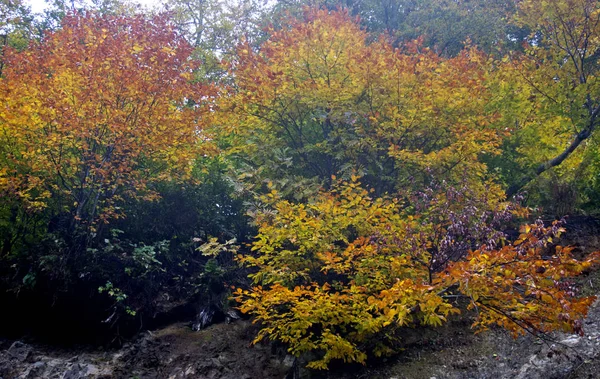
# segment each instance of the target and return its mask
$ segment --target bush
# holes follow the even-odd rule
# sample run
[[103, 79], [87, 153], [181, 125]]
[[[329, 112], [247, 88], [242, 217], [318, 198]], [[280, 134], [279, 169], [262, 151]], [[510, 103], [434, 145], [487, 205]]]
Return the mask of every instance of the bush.
[[463, 296], [480, 313], [475, 325], [483, 329], [496, 323], [517, 334], [524, 331], [545, 331], [557, 329], [581, 331], [580, 319], [594, 298], [575, 299], [555, 285], [563, 279], [577, 274], [599, 260], [597, 254], [580, 263], [571, 257], [569, 249], [557, 249], [554, 256], [542, 256], [542, 246], [564, 230], [557, 225], [547, 228], [539, 224], [524, 227], [517, 241], [508, 245], [498, 227], [524, 211], [513, 204], [495, 202], [482, 193], [478, 196], [466, 187], [462, 189], [438, 187], [415, 196], [428, 206], [411, 206], [410, 202], [384, 197], [374, 198], [355, 181], [338, 184], [331, 192], [323, 191], [309, 204], [296, 204], [280, 199], [275, 190], [262, 200], [272, 204], [272, 211], [258, 214], [259, 233], [252, 246], [253, 254], [242, 255], [239, 260], [258, 271], [251, 275], [255, 286], [249, 290], [237, 289], [235, 296], [243, 311], [254, 315], [262, 327], [256, 341], [268, 338], [288, 343], [290, 353], [297, 356], [310, 352], [316, 354], [309, 367], [325, 370], [333, 359], [364, 363], [370, 352], [377, 356], [394, 352], [399, 336], [395, 332], [401, 327], [438, 326], [447, 321], [449, 316], [460, 311], [451, 301]]

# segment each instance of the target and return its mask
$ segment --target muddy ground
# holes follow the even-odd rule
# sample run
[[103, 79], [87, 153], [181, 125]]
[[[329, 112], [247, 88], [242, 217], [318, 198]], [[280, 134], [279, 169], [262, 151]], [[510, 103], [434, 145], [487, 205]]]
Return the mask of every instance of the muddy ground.
[[[0, 379], [19, 378], [58, 378], [63, 379], [96, 378], [156, 379], [197, 378], [226, 379], [276, 378], [280, 379], [317, 378], [348, 379], [352, 378], [419, 379], [508, 378], [531, 379], [579, 379], [600, 377], [600, 302], [596, 301], [584, 324], [585, 336], [581, 337], [558, 333], [544, 337], [526, 336], [514, 340], [504, 330], [493, 330], [476, 335], [470, 330], [471, 318], [465, 315], [439, 328], [433, 329], [412, 330], [406, 334], [406, 349], [393, 358], [371, 363], [367, 366], [340, 366], [328, 372], [312, 372], [301, 369], [283, 348], [267, 344], [250, 345], [258, 329], [248, 321], [214, 325], [199, 332], [192, 331], [189, 323], [177, 323], [161, 329], [140, 334], [137, 338], [118, 349], [102, 350], [95, 347], [76, 346], [67, 349], [37, 343], [32, 340], [0, 340]], [[581, 256], [600, 249], [600, 221], [592, 219], [575, 219], [568, 225], [570, 232], [562, 243], [576, 245]], [[582, 295], [600, 294], [600, 270], [583, 275], [578, 281]]]

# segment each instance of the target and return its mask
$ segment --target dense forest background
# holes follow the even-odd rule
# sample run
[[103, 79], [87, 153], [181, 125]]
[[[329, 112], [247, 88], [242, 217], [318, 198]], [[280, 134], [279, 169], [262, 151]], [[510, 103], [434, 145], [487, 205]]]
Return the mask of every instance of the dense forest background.
[[335, 360], [358, 362], [397, 351], [403, 327], [435, 327], [466, 308], [479, 312], [475, 327], [503, 326], [515, 334], [565, 330], [581, 333], [581, 320], [594, 298], [576, 296], [569, 280], [599, 261], [597, 253], [576, 260], [568, 247], [550, 246], [569, 226], [561, 217], [575, 214], [597, 215], [600, 208], [599, 110], [600, 5], [592, 0], [447, 1], [443, 0], [287, 1], [166, 0], [159, 9], [143, 9], [126, 1], [50, 2], [45, 14], [34, 14], [19, 0], [0, 1], [0, 301], [7, 317], [4, 333], [33, 333], [60, 341], [115, 342], [174, 319], [238, 308], [262, 325], [257, 338], [281, 341], [293, 355], [308, 355], [309, 367], [325, 370]]

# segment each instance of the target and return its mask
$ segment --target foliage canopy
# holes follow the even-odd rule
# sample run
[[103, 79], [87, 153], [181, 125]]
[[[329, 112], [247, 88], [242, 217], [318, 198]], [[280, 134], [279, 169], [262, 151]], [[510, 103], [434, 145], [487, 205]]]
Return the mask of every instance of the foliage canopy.
[[7, 50], [5, 58], [7, 64], [0, 90], [4, 107], [0, 114], [2, 155], [1, 184], [0, 190], [6, 198], [13, 198], [32, 210], [46, 206], [47, 199], [60, 202], [72, 214], [76, 221], [89, 224], [122, 216], [118, 203], [126, 198], [152, 198], [157, 195], [147, 184], [152, 181], [189, 178], [193, 161], [199, 154], [210, 152], [202, 126], [203, 103], [209, 100], [211, 89], [190, 82], [195, 65], [188, 59], [192, 48], [182, 39], [177, 37], [166, 19], [118, 18], [89, 13], [65, 17], [62, 27], [22, 52]]
[[389, 354], [401, 347], [403, 328], [438, 326], [467, 309], [478, 312], [474, 326], [480, 331], [497, 324], [516, 334], [563, 330], [582, 334], [581, 320], [594, 298], [575, 296], [567, 281], [600, 261], [599, 252], [577, 261], [569, 247], [554, 246], [564, 229], [559, 222], [534, 221], [517, 191], [529, 188], [534, 205], [553, 204], [549, 212], [563, 216], [573, 193], [580, 193], [578, 202], [596, 208], [599, 169], [597, 126], [600, 109], [597, 75], [600, 52], [600, 10], [595, 0], [450, 1], [278, 1], [271, 7], [254, 0], [236, 2], [168, 0], [169, 13], [148, 16], [117, 0], [98, 1], [96, 11], [68, 13], [65, 1], [60, 0], [39, 27], [47, 29], [42, 38], [25, 43], [35, 23], [20, 2], [2, 3], [0, 25], [8, 34], [2, 51], [0, 87], [0, 284], [19, 291], [26, 287], [51, 295], [81, 287], [89, 303], [100, 296], [110, 301], [97, 318], [113, 324], [125, 313], [140, 318], [158, 308], [161, 299], [174, 297], [226, 306], [230, 286], [241, 310], [254, 316], [261, 328], [256, 341], [272, 339], [284, 342], [292, 354], [308, 356], [312, 368], [325, 369], [335, 360], [365, 363], [369, 356]]

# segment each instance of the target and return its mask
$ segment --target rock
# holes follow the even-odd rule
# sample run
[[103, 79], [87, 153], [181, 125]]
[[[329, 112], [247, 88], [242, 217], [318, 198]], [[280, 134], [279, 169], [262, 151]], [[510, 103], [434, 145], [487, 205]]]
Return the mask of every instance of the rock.
[[66, 371], [63, 376], [62, 379], [79, 379], [83, 378], [82, 369], [80, 365], [78, 364], [74, 364], [71, 368]]
[[208, 305], [201, 308], [196, 317], [195, 321], [192, 325], [192, 330], [197, 331], [204, 329], [210, 325], [221, 322], [225, 319], [225, 314], [221, 310], [216, 307], [212, 305]]
[[286, 355], [283, 361], [282, 360], [282, 365], [287, 368], [290, 369], [293, 367], [296, 361], [296, 359], [294, 356], [290, 355]]
[[80, 356], [76, 355], [72, 357], [67, 360], [67, 362], [72, 363], [74, 363], [78, 361], [79, 357]]
[[70, 364], [70, 367], [68, 366], [61, 379], [76, 379], [91, 378], [89, 377], [95, 378], [99, 376], [103, 376], [110, 375], [110, 371], [108, 369], [100, 370], [96, 365], [89, 363], [77, 363], [73, 364]]
[[581, 337], [577, 335], [572, 335], [561, 341], [562, 344], [573, 347], [578, 345], [581, 341]]
[[119, 350], [88, 350], [60, 348], [54, 349], [50, 346], [7, 341], [4, 350], [0, 352], [0, 379], [36, 379], [40, 378], [55, 379], [98, 379], [139, 377], [140, 378], [161, 378], [184, 379], [188, 378], [209, 379], [223, 379], [282, 378], [291, 367], [296, 374], [295, 378], [306, 377], [307, 371], [297, 366], [305, 364], [305, 359], [294, 365], [294, 357], [270, 352], [270, 347], [266, 344], [253, 348], [248, 348], [254, 329], [248, 321], [240, 320], [234, 325], [218, 324], [208, 329], [195, 333], [189, 331], [189, 324], [182, 323], [158, 330], [154, 334], [146, 333]]
[[310, 370], [306, 368], [307, 363], [313, 358], [307, 354], [295, 359], [292, 355], [286, 355], [282, 364], [283, 366], [287, 368], [285, 379], [305, 379], [310, 378], [312, 374]]
[[530, 356], [527, 362], [519, 369], [517, 375], [513, 378], [520, 379], [545, 379], [559, 377], [569, 377], [573, 371], [577, 369], [583, 362], [596, 360], [600, 358], [600, 348], [596, 342], [600, 333], [600, 324], [598, 316], [599, 315], [600, 303], [597, 301], [592, 307], [588, 316], [589, 323], [586, 323], [584, 329], [587, 336], [583, 337], [576, 335], [563, 335], [563, 338], [557, 343], [545, 347], [539, 352]]
[[222, 364], [226, 366], [231, 363], [235, 361], [235, 358], [230, 356], [226, 354], [220, 353], [217, 358]]
[[237, 310], [230, 308], [225, 312], [226, 318], [226, 322], [229, 323], [241, 319], [241, 315]]
[[216, 368], [221, 368], [224, 366], [218, 358], [211, 358], [212, 365], [211, 366], [211, 367]]
[[16, 341], [9, 347], [8, 351], [8, 355], [20, 362], [24, 362], [28, 357], [31, 352], [32, 348], [28, 345], [20, 341]]
[[34, 363], [26, 369], [22, 376], [27, 379], [31, 379], [44, 377], [44, 373], [47, 367], [48, 367], [47, 363], [42, 361], [39, 361]]
[[191, 366], [189, 366], [186, 370], [184, 374], [186, 375], [184, 376], [188, 376], [195, 375], [196, 373], [193, 367]]
[[211, 379], [215, 379], [219, 378], [220, 374], [220, 372], [216, 370], [211, 370], [206, 376], [206, 378]]

